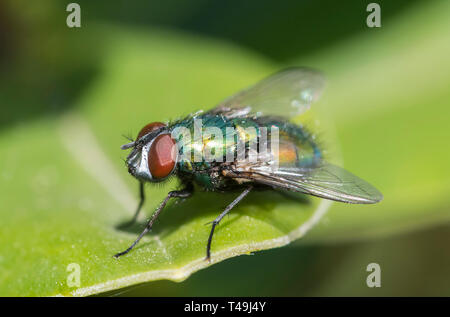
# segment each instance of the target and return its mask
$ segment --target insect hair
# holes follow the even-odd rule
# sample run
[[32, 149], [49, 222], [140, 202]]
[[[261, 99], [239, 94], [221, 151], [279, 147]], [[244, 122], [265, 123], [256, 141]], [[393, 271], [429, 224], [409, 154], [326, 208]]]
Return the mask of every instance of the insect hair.
[[134, 138], [130, 135], [132, 135], [131, 132], [129, 132], [125, 134], [122, 134], [123, 137], [129, 141], [132, 142], [134, 141]]

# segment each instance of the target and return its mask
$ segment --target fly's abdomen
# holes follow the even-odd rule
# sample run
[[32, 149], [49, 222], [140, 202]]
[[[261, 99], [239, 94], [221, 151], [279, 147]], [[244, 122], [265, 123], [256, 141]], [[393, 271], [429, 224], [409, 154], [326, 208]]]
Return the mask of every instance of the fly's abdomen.
[[[299, 167], [307, 167], [316, 164], [322, 157], [322, 153], [319, 147], [315, 141], [313, 135], [302, 126], [269, 117], [262, 117], [257, 119], [262, 126], [265, 126], [269, 131], [269, 139], [271, 142], [276, 141], [278, 142], [278, 160], [279, 164], [285, 166], [289, 165]], [[276, 127], [278, 136], [275, 140], [271, 137], [273, 132]], [[273, 149], [273, 144], [269, 144]]]

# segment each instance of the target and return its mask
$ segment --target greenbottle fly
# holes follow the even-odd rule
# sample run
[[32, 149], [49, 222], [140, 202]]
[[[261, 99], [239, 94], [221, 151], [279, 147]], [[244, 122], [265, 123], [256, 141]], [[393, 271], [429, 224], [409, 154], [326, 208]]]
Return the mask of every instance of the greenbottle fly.
[[206, 246], [206, 259], [210, 259], [212, 238], [216, 227], [225, 215], [229, 212], [254, 189], [287, 190], [345, 203], [366, 204], [376, 203], [382, 200], [382, 194], [370, 184], [347, 171], [324, 160], [322, 151], [312, 134], [305, 127], [292, 123], [289, 119], [307, 110], [319, 96], [324, 86], [324, 76], [318, 71], [307, 68], [290, 68], [277, 73], [242, 91], [226, 99], [211, 110], [192, 114], [185, 118], [169, 123], [153, 122], [142, 128], [135, 140], [122, 146], [122, 149], [132, 149], [126, 160], [129, 173], [140, 182], [140, 202], [132, 221], [135, 221], [145, 200], [144, 183], [149, 182], [153, 183], [163, 181], [173, 174], [181, 180], [182, 189], [169, 192], [153, 214], [142, 232], [129, 248], [115, 255], [116, 258], [128, 253], [152, 227], [155, 221], [171, 198], [188, 198], [193, 194], [194, 184], [204, 190], [223, 192], [239, 189], [241, 193], [212, 221], [210, 234]]

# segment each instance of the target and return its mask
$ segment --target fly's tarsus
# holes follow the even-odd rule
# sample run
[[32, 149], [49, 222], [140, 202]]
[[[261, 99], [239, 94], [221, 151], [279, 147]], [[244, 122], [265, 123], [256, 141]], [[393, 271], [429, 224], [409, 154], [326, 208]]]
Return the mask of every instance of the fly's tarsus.
[[210, 233], [207, 244], [206, 255], [205, 261], [206, 260], [210, 262], [211, 254], [212, 253], [210, 253], [212, 240], [215, 228], [226, 214], [228, 214], [242, 199], [248, 195], [251, 190], [252, 190], [253, 186], [250, 186], [244, 190], [233, 202], [229, 204], [221, 214], [213, 221], [212, 220], [212, 225]]
[[[163, 200], [154, 213], [144, 229], [135, 241], [125, 250], [114, 255], [115, 258], [119, 258], [119, 257], [124, 255], [131, 251], [135, 246], [142, 238], [146, 234], [150, 231], [154, 223], [163, 209], [171, 198], [187, 198], [192, 196], [193, 191], [193, 187], [190, 183], [185, 189], [178, 191], [173, 191], [169, 192], [165, 199]], [[141, 189], [144, 187], [141, 185]]]

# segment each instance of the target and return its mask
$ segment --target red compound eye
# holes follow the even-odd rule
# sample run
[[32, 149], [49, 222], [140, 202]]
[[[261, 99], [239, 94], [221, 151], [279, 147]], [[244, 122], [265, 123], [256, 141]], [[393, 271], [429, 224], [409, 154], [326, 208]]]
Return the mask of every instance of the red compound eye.
[[138, 140], [143, 136], [155, 130], [166, 126], [164, 123], [158, 122], [154, 122], [149, 124], [148, 124], [142, 128], [137, 137], [136, 140]]
[[167, 177], [172, 171], [175, 165], [176, 161], [177, 148], [174, 140], [172, 139], [170, 134], [162, 134], [155, 138], [153, 142], [149, 151], [148, 164], [149, 169], [151, 174], [153, 178], [157, 179], [161, 179]]

